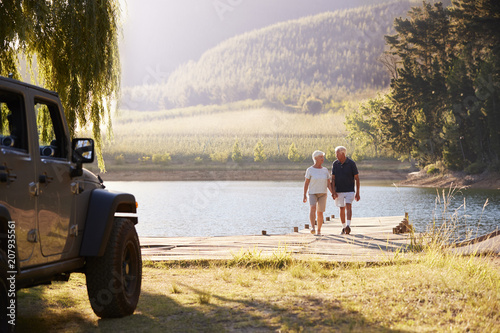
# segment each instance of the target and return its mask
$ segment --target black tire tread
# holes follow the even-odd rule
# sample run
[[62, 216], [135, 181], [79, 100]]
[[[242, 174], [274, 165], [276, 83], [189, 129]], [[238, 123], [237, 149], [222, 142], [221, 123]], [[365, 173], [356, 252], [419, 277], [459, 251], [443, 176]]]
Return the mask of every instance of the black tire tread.
[[[95, 314], [102, 318], [114, 318], [123, 317], [131, 314], [135, 311], [140, 293], [140, 289], [142, 274], [142, 263], [139, 261], [138, 272], [138, 284], [133, 296], [130, 300], [125, 296], [121, 282], [116, 276], [120, 276], [119, 268], [117, 267], [117, 263], [121, 263], [123, 250], [123, 247], [128, 237], [132, 237], [132, 240], [136, 245], [138, 253], [138, 260], [141, 261], [141, 257], [139, 241], [134, 225], [129, 219], [123, 218], [116, 218], [113, 227], [105, 253], [102, 257], [91, 257], [87, 258], [86, 271], [87, 289], [90, 302]], [[102, 295], [113, 295], [102, 303]], [[120, 291], [114, 293], [110, 291], [111, 288]]]

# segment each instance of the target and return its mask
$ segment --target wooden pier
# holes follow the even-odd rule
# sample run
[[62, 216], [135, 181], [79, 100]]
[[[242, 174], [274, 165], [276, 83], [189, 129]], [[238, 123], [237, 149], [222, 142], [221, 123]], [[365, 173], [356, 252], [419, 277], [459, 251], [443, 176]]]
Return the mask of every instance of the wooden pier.
[[314, 235], [306, 228], [307, 219], [303, 225], [291, 228], [290, 234], [282, 235], [274, 235], [263, 231], [255, 235], [211, 237], [144, 237], [140, 238], [143, 258], [151, 260], [185, 260], [208, 259], [229, 259], [242, 251], [259, 251], [264, 256], [286, 250], [292, 253], [293, 258], [333, 261], [377, 261], [386, 259], [396, 253], [400, 253], [410, 242], [410, 237], [408, 233], [394, 234], [392, 230], [404, 220], [404, 216], [393, 216], [389, 217], [361, 218], [353, 218], [350, 235], [341, 235], [341, 224], [339, 219], [331, 219], [323, 224], [321, 236]]

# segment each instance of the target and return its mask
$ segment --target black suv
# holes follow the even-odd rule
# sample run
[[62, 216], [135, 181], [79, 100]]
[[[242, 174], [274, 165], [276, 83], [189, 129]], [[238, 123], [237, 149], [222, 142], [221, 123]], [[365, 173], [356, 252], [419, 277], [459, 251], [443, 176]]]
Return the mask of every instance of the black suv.
[[71, 272], [82, 272], [86, 274], [88, 295], [94, 312], [101, 317], [122, 317], [133, 313], [137, 305], [141, 287], [142, 269], [140, 246], [135, 227], [138, 221], [136, 213], [137, 205], [134, 195], [107, 191], [100, 178], [82, 167], [82, 163], [91, 163], [94, 159], [94, 142], [90, 139], [70, 139], [68, 128], [58, 94], [53, 92], [9, 78], [0, 77], [0, 257], [1, 331], [11, 330], [16, 317], [15, 290], [61, 280], [67, 281]]

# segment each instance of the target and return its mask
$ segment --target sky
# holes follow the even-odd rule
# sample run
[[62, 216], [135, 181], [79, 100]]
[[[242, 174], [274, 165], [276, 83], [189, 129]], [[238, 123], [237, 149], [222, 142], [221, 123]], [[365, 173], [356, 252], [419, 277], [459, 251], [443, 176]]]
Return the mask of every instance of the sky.
[[169, 74], [180, 65], [190, 60], [198, 60], [202, 53], [226, 39], [251, 30], [261, 28], [279, 22], [316, 14], [330, 10], [354, 7], [365, 4], [372, 4], [385, 0], [240, 0], [120, 0], [122, 11], [122, 36], [120, 42], [120, 52], [122, 67], [122, 87], [149, 84], [156, 84], [166, 80]]

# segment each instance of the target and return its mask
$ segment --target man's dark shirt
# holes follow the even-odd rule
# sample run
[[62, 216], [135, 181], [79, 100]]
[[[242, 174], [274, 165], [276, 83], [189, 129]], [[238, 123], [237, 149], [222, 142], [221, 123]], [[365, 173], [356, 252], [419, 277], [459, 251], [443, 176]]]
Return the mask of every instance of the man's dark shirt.
[[332, 167], [332, 175], [335, 176], [335, 192], [354, 192], [354, 187], [355, 183], [354, 180], [354, 176], [358, 174], [358, 170], [356, 164], [350, 158], [346, 157], [346, 159], [342, 165], [339, 160], [334, 161]]

